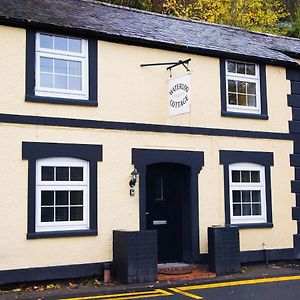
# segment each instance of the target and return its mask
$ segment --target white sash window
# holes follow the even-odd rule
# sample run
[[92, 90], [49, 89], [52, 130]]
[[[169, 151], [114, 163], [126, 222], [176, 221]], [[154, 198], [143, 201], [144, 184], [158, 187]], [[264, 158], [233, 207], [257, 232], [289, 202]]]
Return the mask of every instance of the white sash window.
[[88, 44], [87, 40], [56, 35], [37, 33], [36, 36], [36, 78], [35, 95], [52, 97], [88, 100]]

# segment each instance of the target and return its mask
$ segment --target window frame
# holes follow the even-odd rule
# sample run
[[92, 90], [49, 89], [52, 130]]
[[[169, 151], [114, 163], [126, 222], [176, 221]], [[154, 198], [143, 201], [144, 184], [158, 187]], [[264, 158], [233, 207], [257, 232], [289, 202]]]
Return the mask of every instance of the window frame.
[[[80, 38], [74, 38], [81, 41], [82, 52], [78, 53], [69, 51], [65, 51], [53, 49], [49, 49], [40, 47], [40, 38], [41, 34], [48, 35], [55, 37], [72, 38], [68, 36], [56, 34], [51, 34], [43, 32], [36, 32], [36, 42], [35, 77], [36, 79], [35, 94], [37, 96], [54, 97], [62, 98], [66, 98], [82, 100], [88, 100], [88, 84], [89, 79], [88, 68], [88, 44], [87, 40]], [[40, 59], [41, 57], [57, 59], [71, 60], [72, 61], [81, 62], [81, 72], [82, 76], [81, 81], [82, 87], [82, 91], [70, 90], [66, 89], [52, 88], [41, 87], [40, 82]]]
[[[98, 162], [102, 160], [102, 145], [82, 144], [49, 143], [29, 142], [22, 142], [22, 156], [23, 160], [28, 160], [28, 212], [27, 235], [27, 239], [48, 238], [54, 237], [89, 236], [94, 236], [98, 234], [97, 223], [98, 222], [97, 217], [97, 186], [98, 182], [97, 175]], [[89, 201], [88, 205], [89, 223], [89, 227], [78, 229], [70, 228], [59, 230], [55, 228], [52, 230], [42, 232], [37, 230], [36, 216], [37, 206], [37, 180], [38, 176], [37, 169], [37, 162], [40, 160], [50, 158], [73, 158], [88, 162], [89, 191], [88, 197]]]
[[[271, 172], [270, 167], [274, 165], [273, 153], [271, 152], [240, 151], [226, 150], [219, 150], [220, 164], [223, 165], [224, 177], [224, 198], [225, 220], [225, 225], [233, 225], [238, 226], [241, 228], [269, 228], [273, 227], [272, 214], [272, 209]], [[264, 168], [265, 196], [265, 220], [254, 220], [252, 221], [248, 220], [241, 222], [232, 222], [231, 196], [230, 189], [230, 165], [234, 164], [245, 164], [258, 165]]]
[[[235, 59], [220, 59], [220, 74], [221, 96], [221, 115], [225, 117], [233, 117], [242, 118], [259, 119], [268, 120], [267, 98], [266, 77], [266, 67], [264, 64], [260, 64], [256, 62], [246, 61], [242, 61]], [[256, 108], [249, 107], [245, 106], [238, 107], [238, 105], [233, 105], [229, 104], [228, 95], [228, 80], [232, 79], [236, 81], [252, 82], [256, 82], [256, 98], [257, 104]], [[250, 75], [234, 73], [227, 72], [227, 63], [230, 62], [249, 64], [255, 64], [256, 75]]]
[[[71, 34], [47, 32], [43, 31], [36, 31], [31, 29], [27, 29], [26, 34], [26, 87], [25, 102], [35, 102], [55, 104], [64, 104], [86, 106], [98, 106], [98, 43], [96, 39], [92, 39], [90, 38], [86, 39], [76, 35]], [[86, 69], [82, 74], [83, 81], [86, 86], [85, 91], [85, 95], [72, 90], [71, 91], [52, 88], [43, 88], [39, 87], [39, 78], [37, 78], [39, 64], [38, 43], [40, 34], [44, 34], [62, 37], [79, 39], [84, 42], [86, 50], [86, 66], [81, 68]], [[68, 56], [66, 51], [52, 50], [48, 51], [43, 48], [43, 53], [48, 53], [49, 57], [58, 58], [68, 57], [72, 59], [72, 56]], [[69, 52], [72, 54], [76, 52]], [[80, 57], [77, 54], [76, 57]]]
[[[252, 163], [234, 163], [229, 165], [229, 187], [230, 209], [230, 216], [231, 224], [252, 223], [263, 223], [267, 222], [266, 213], [266, 198], [265, 175], [265, 167], [261, 165]], [[261, 215], [241, 216], [233, 216], [233, 191], [241, 191], [243, 190], [260, 190], [261, 194]], [[259, 171], [260, 177], [260, 183], [244, 182], [246, 183], [240, 182], [233, 182], [232, 177], [232, 171]]]
[[[260, 85], [260, 74], [259, 70], [260, 68], [258, 64], [253, 63], [249, 63], [238, 61], [230, 60], [226, 60], [225, 64], [226, 74], [226, 101], [227, 111], [230, 112], [246, 113], [255, 114], [261, 114], [261, 106]], [[255, 107], [247, 106], [242, 106], [229, 104], [228, 89], [228, 81], [230, 80], [242, 82], [248, 82], [255, 83], [256, 85], [256, 105]], [[248, 65], [246, 64], [254, 64], [255, 68], [255, 75], [249, 75], [245, 74], [233, 73], [228, 71], [228, 62], [241, 63]]]
[[[89, 162], [81, 159], [77, 159], [68, 157], [52, 157], [50, 158], [46, 158], [40, 159], [36, 161], [36, 212], [35, 216], [36, 220], [36, 232], [54, 231], [71, 230], [89, 229], [89, 213], [88, 215], [89, 208]], [[66, 190], [68, 191], [77, 190], [80, 189], [83, 191], [83, 221], [65, 221], [41, 222], [41, 191], [55, 191]], [[41, 168], [44, 166], [58, 167], [60, 166], [73, 167], [77, 166], [83, 167], [83, 181], [41, 181]]]

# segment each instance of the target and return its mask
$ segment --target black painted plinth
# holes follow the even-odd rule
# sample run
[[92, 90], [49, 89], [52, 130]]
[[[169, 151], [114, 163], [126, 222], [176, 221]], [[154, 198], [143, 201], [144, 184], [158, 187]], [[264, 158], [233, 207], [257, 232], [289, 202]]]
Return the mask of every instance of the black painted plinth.
[[208, 227], [208, 244], [209, 266], [209, 271], [214, 272], [218, 275], [222, 275], [235, 273], [240, 272], [240, 251], [239, 232], [239, 228], [234, 226], [227, 226], [223, 227]]
[[119, 282], [128, 284], [133, 283], [140, 283], [155, 282], [157, 275], [157, 232], [154, 230], [130, 231], [121, 231], [117, 230], [113, 232], [113, 270], [114, 278]]

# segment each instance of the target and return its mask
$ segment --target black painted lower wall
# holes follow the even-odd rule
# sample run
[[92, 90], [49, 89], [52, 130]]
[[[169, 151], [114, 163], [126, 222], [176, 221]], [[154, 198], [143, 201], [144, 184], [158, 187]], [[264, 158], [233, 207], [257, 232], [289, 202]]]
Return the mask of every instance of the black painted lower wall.
[[[0, 271], [0, 285], [6, 284], [26, 282], [50, 280], [69, 279], [89, 277], [96, 276], [102, 280], [103, 276], [104, 264], [108, 262], [103, 262], [99, 263], [95, 263], [72, 265], [58, 266], [34, 268], [30, 268], [13, 270], [7, 270]], [[268, 261], [292, 260], [297, 259], [294, 253], [293, 247], [288, 249], [280, 249], [266, 250]], [[240, 253], [240, 259], [241, 263], [249, 263], [260, 262], [264, 263], [265, 259], [265, 253], [262, 249], [257, 251], [245, 251]], [[199, 262], [204, 263], [208, 263], [208, 254], [201, 254], [199, 257]]]
[[[295, 252], [294, 248], [287, 248], [285, 249], [272, 249], [266, 250], [244, 251], [240, 252], [240, 262], [243, 263], [257, 263], [261, 262], [264, 263], [267, 256], [268, 261], [282, 261], [286, 260], [286, 261], [298, 259], [295, 254]], [[207, 263], [209, 258], [208, 259], [208, 254], [201, 254], [199, 257], [199, 263]]]
[[0, 271], [0, 284], [7, 284], [24, 282], [39, 281], [50, 280], [82, 278], [87, 277], [95, 276], [103, 278], [104, 262], [102, 263], [94, 263], [73, 265], [57, 266], [45, 267], [31, 268], [12, 270], [8, 270]]

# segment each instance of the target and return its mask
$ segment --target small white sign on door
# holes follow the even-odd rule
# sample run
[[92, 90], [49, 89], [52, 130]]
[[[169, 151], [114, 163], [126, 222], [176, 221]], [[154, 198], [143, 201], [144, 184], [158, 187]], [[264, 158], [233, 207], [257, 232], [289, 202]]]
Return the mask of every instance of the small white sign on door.
[[169, 78], [169, 113], [172, 117], [173, 116], [186, 113], [190, 113], [191, 109], [190, 88], [190, 73], [186, 73], [186, 74], [174, 77]]

